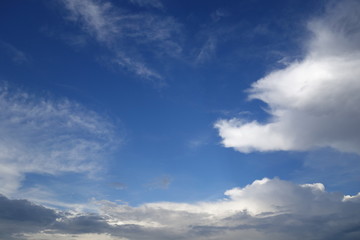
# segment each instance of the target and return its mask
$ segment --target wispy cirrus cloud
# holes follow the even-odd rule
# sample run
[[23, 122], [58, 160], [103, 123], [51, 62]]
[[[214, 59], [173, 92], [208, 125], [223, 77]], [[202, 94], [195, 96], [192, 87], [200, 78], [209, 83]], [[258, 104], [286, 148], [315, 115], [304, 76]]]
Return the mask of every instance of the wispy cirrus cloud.
[[101, 169], [99, 162], [112, 151], [119, 142], [114, 125], [108, 120], [95, 112], [89, 110], [77, 103], [65, 99], [57, 100], [36, 96], [10, 86], [3, 82], [0, 86], [0, 107], [1, 111], [0, 122], [0, 130], [1, 134], [0, 143], [1, 184], [0, 193], [10, 196], [18, 190], [24, 177], [28, 173], [49, 174], [54, 175], [66, 172], [70, 172], [92, 174]]
[[29, 62], [29, 57], [22, 51], [17, 48], [11, 44], [8, 43], [1, 40], [0, 41], [0, 51], [5, 53], [13, 62], [17, 64], [21, 64]]
[[[98, 213], [64, 212], [56, 211], [32, 204], [24, 200], [11, 200], [0, 196], [0, 226], [6, 226], [11, 228], [3, 228], [1, 234], [9, 239], [20, 239], [22, 235], [29, 239], [66, 239], [82, 239], [86, 236], [90, 239], [182, 239], [219, 239], [230, 240], [237, 239], [241, 236], [247, 239], [262, 240], [271, 238], [280, 240], [293, 239], [356, 239], [360, 236], [359, 225], [360, 202], [358, 196], [345, 196], [340, 193], [327, 192], [321, 183], [307, 184], [300, 185], [278, 179], [268, 179], [264, 178], [241, 188], [234, 188], [225, 192], [225, 198], [212, 202], [182, 203], [163, 202], [149, 203], [135, 207], [107, 201], [97, 201]], [[11, 214], [20, 207], [26, 213], [38, 212], [34, 215], [20, 216]], [[27, 219], [26, 224], [20, 224], [20, 228], [14, 229], [10, 227], [19, 223], [23, 219]]]
[[306, 150], [324, 147], [331, 147], [340, 151], [360, 153], [359, 149], [360, 143], [360, 134], [358, 124], [360, 117], [359, 105], [360, 75], [359, 67], [360, 61], [360, 19], [358, 13], [360, 9], [359, 2], [350, 0], [330, 4], [325, 15], [309, 22], [308, 25], [312, 35], [307, 44], [307, 52], [303, 59], [288, 64], [284, 69], [276, 70], [254, 83], [249, 91], [251, 99], [258, 99], [266, 103], [269, 107], [268, 111], [271, 117], [267, 123], [260, 123], [256, 121], [249, 122], [240, 118], [236, 118], [229, 120], [221, 120], [214, 124], [223, 140], [224, 147], [231, 147], [241, 152], [287, 150]]
[[67, 16], [68, 20], [80, 23], [83, 30], [88, 33], [95, 37], [98, 41], [110, 44], [114, 39], [119, 32], [119, 30], [117, 27], [117, 15], [112, 4], [110, 2], [106, 2], [90, 0], [81, 1], [79, 0], [62, 0], [65, 6], [69, 11], [70, 14]]
[[[113, 54], [113, 62], [125, 69], [145, 79], [160, 83], [159, 85], [163, 85], [163, 78], [160, 73], [148, 66], [149, 62], [143, 59], [154, 57], [158, 55], [164, 55], [175, 57], [181, 53], [182, 49], [180, 42], [181, 36], [181, 25], [171, 17], [149, 13], [132, 13], [128, 10], [115, 6], [111, 3], [105, 0], [87, 0], [83, 1], [77, 0], [60, 0], [64, 5], [68, 11], [67, 19], [80, 25], [83, 31], [84, 31], [94, 38], [103, 46], [115, 54]], [[160, 6], [156, 1], [135, 1], [136, 4], [145, 5]], [[152, 54], [149, 55], [141, 53], [144, 49]]]
[[214, 36], [210, 36], [200, 50], [200, 51], [197, 56], [195, 62], [198, 63], [203, 63], [211, 59], [215, 54], [217, 42], [217, 38]]

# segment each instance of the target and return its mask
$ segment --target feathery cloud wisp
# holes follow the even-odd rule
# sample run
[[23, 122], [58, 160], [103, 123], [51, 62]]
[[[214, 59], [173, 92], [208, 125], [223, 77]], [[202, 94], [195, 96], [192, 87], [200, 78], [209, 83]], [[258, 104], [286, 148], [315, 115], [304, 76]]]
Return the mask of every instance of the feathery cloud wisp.
[[[178, 56], [182, 50], [182, 48], [179, 42], [180, 26], [173, 18], [149, 13], [132, 13], [125, 9], [120, 8], [105, 0], [96, 1], [92, 0], [61, 0], [68, 11], [68, 19], [80, 25], [83, 30], [98, 41], [102, 45], [115, 54], [113, 57], [113, 62], [145, 79], [153, 80], [155, 82], [163, 83], [163, 79], [161, 75], [147, 65], [149, 63], [143, 60], [144, 56], [140, 49], [144, 48], [155, 55], [160, 53], [170, 56]], [[134, 1], [138, 4], [149, 4], [158, 6], [157, 1]]]
[[2, 194], [10, 195], [17, 191], [26, 173], [55, 174], [65, 172], [94, 173], [101, 167], [98, 163], [114, 146], [117, 141], [115, 136], [114, 127], [108, 120], [76, 103], [68, 100], [52, 100], [37, 97], [21, 90], [11, 88], [3, 83], [0, 87], [0, 107], [1, 111], [0, 122], [0, 130], [1, 134], [0, 143], [1, 185], [0, 190]]

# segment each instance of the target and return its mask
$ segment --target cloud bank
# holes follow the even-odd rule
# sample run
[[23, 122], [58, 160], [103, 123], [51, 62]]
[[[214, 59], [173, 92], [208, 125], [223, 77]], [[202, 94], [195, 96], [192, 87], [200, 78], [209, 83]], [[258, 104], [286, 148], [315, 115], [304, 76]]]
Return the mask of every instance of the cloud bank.
[[233, 148], [241, 152], [288, 150], [307, 150], [324, 147], [331, 147], [340, 151], [360, 153], [360, 130], [359, 126], [360, 118], [360, 99], [359, 95], [360, 89], [360, 19], [359, 15], [360, 5], [359, 1], [341, 1], [328, 6], [326, 13], [320, 18], [311, 21], [307, 24], [312, 35], [307, 44], [307, 53], [303, 59], [293, 62], [283, 69], [273, 71], [255, 83], [251, 86], [249, 98], [261, 100], [268, 105], [268, 112], [271, 116], [267, 123], [255, 121], [249, 122], [243, 119], [237, 118], [226, 120], [220, 120], [214, 125], [219, 131], [224, 146]]
[[0, 130], [1, 134], [0, 141], [0, 193], [10, 196], [18, 190], [26, 173], [50, 174], [54, 175], [66, 172], [83, 173], [92, 174], [102, 168], [100, 162], [119, 142], [115, 135], [115, 128], [107, 119], [93, 112], [74, 102], [67, 100], [54, 100], [38, 97], [21, 90], [10, 87], [4, 82], [0, 86]]
[[218, 239], [229, 240], [242, 238], [255, 240], [276, 239], [358, 239], [360, 235], [360, 203], [359, 195], [351, 196], [345, 196], [340, 193], [327, 192], [321, 183], [299, 185], [278, 179], [265, 179], [253, 181], [255, 182], [242, 188], [234, 188], [225, 192], [225, 198], [214, 202], [180, 203], [161, 202], [149, 203], [136, 207], [127, 206], [107, 201], [97, 201], [98, 213], [82, 213], [57, 211], [33, 204], [25, 200], [11, 200], [0, 196], [0, 226], [5, 226], [0, 233], [7, 239], [109, 239], [113, 240], [122, 239]]

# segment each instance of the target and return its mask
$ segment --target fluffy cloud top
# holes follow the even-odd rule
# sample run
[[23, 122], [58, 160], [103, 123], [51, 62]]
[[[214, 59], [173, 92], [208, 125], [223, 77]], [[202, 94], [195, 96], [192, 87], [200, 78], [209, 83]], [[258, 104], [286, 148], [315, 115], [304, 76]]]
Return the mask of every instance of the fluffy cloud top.
[[[356, 239], [360, 237], [359, 224], [360, 204], [357, 200], [358, 196], [345, 196], [339, 193], [326, 192], [324, 186], [320, 183], [300, 185], [277, 179], [265, 179], [255, 181], [242, 188], [234, 188], [225, 192], [226, 198], [214, 202], [182, 203], [172, 203], [166, 202], [150, 203], [135, 207], [104, 201], [95, 202], [98, 206], [98, 214], [62, 212], [31, 204], [24, 200], [11, 200], [0, 196], [0, 226], [8, 226], [0, 232], [8, 239], [20, 239], [24, 236], [28, 239], [122, 239], [220, 239], [229, 240], [242, 238], [255, 240], [276, 239]], [[17, 214], [19, 209], [23, 209], [22, 214]]]
[[2, 194], [11, 195], [21, 186], [21, 182], [26, 173], [57, 174], [65, 172], [92, 173], [100, 169], [99, 161], [117, 144], [113, 125], [104, 118], [74, 102], [66, 100], [53, 100], [37, 97], [23, 91], [9, 87], [5, 84], [0, 85], [0, 130], [1, 134], [0, 143], [0, 179], [1, 183], [0, 190]]
[[309, 22], [308, 26], [313, 35], [307, 45], [307, 54], [303, 59], [292, 63], [283, 69], [274, 71], [253, 84], [250, 90], [250, 99], [259, 99], [268, 105], [271, 118], [267, 123], [261, 123], [257, 121], [248, 122], [242, 119], [220, 120], [215, 125], [223, 139], [224, 146], [233, 148], [242, 152], [284, 150], [307, 150], [322, 147], [331, 147], [340, 151], [360, 153], [360, 129], [358, 124], [360, 120], [360, 99], [359, 95], [360, 89], [360, 19], [359, 15], [360, 5], [359, 1], [342, 1], [336, 5], [332, 5], [323, 17]]

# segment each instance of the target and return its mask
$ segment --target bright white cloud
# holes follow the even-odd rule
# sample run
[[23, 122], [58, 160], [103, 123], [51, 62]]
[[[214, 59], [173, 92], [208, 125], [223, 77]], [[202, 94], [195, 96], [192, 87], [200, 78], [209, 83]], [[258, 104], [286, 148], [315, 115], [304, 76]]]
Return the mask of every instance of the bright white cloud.
[[307, 44], [308, 51], [304, 59], [292, 63], [284, 69], [276, 70], [254, 83], [250, 90], [250, 99], [258, 99], [268, 104], [270, 117], [269, 123], [261, 123], [256, 121], [248, 122], [242, 119], [221, 120], [214, 124], [223, 140], [224, 146], [233, 148], [242, 152], [284, 150], [307, 150], [322, 147], [331, 147], [341, 151], [360, 153], [360, 129], [358, 125], [360, 121], [360, 99], [359, 95], [360, 87], [360, 47], [359, 43], [360, 37], [360, 19], [359, 15], [360, 5], [359, 1], [343, 1], [330, 7], [326, 15], [321, 18], [309, 22], [309, 28], [313, 35]]
[[0, 87], [0, 130], [1, 134], [0, 141], [0, 177], [1, 181], [0, 192], [8, 195], [14, 193], [21, 185], [21, 181], [26, 173], [55, 174], [66, 172], [94, 173], [101, 168], [99, 163], [117, 143], [113, 125], [106, 119], [76, 103], [66, 100], [52, 100], [45, 98], [40, 98], [23, 91], [9, 87], [4, 83]]

